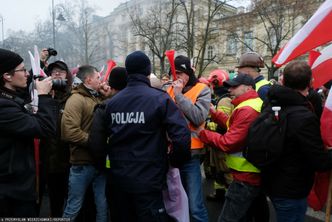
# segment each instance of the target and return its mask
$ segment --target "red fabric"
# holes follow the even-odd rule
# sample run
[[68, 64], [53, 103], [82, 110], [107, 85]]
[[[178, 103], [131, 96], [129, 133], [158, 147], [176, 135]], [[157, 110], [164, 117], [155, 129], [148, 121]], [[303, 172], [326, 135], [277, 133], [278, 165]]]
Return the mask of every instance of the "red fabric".
[[238, 181], [245, 182], [251, 185], [255, 186], [259, 186], [261, 183], [261, 177], [259, 173], [252, 173], [244, 172], [234, 171], [235, 170], [231, 171], [233, 179]]
[[[313, 187], [308, 197], [308, 205], [315, 210], [322, 210], [326, 202], [328, 193], [329, 179], [330, 172], [317, 172], [315, 176], [315, 179]], [[332, 135], [331, 131], [332, 127], [332, 96], [331, 91], [330, 91], [327, 99], [325, 105], [322, 116], [321, 117], [321, 134], [324, 144], [328, 147], [332, 147]]]
[[[253, 120], [260, 114], [249, 106], [245, 106], [238, 109], [234, 110], [230, 118], [229, 123], [229, 128], [227, 132], [223, 135], [218, 133], [207, 130], [202, 130], [199, 135], [202, 142], [221, 149], [227, 153], [232, 153], [237, 152], [242, 150], [245, 145], [248, 129]], [[258, 94], [253, 90], [248, 92], [233, 100], [232, 103], [236, 106], [242, 102], [249, 99], [257, 98]], [[216, 118], [216, 122], [220, 121], [221, 122], [225, 122], [224, 115], [220, 115], [221, 119]], [[218, 117], [217, 115], [214, 117]]]
[[104, 77], [103, 82], [106, 82], [107, 81], [111, 71], [116, 65], [115, 61], [111, 59], [110, 58], [107, 62], [107, 69]]
[[331, 70], [332, 62], [332, 58], [323, 62], [313, 69], [312, 68], [313, 78], [313, 88], [317, 89], [318, 88], [320, 87], [332, 78], [332, 68]]
[[[321, 119], [321, 133], [324, 144], [329, 147], [332, 147], [332, 131], [331, 133], [332, 127], [332, 109], [327, 109], [329, 108], [325, 107], [322, 114]], [[332, 99], [331, 89], [329, 93], [328, 100]], [[328, 101], [325, 103], [330, 102]]]
[[311, 66], [312, 70], [313, 78], [313, 87], [316, 88], [320, 87], [332, 78], [332, 72], [331, 68], [332, 64], [332, 45], [329, 45], [322, 50], [320, 55]]
[[312, 49], [309, 53], [308, 60], [308, 64], [310, 67], [314, 64], [315, 60], [322, 54], [320, 52], [313, 50]]
[[227, 120], [230, 117], [223, 112], [215, 110], [213, 111], [210, 109], [211, 120], [217, 124], [221, 127], [223, 128], [227, 128], [226, 124]]
[[40, 143], [39, 144], [39, 139], [35, 138], [34, 141], [34, 154], [35, 158], [36, 172], [37, 177], [39, 176], [40, 168], [39, 169], [40, 159], [40, 154], [39, 149], [40, 151], [39, 147]]
[[176, 80], [176, 78], [175, 65], [174, 60], [175, 50], [167, 50], [165, 53], [165, 54], [167, 57], [169, 61], [171, 70], [171, 73], [173, 77], [173, 80]]
[[[257, 111], [248, 106], [245, 106], [234, 110], [230, 117], [229, 122], [229, 128], [227, 132], [223, 135], [218, 133], [207, 130], [202, 130], [199, 135], [202, 142], [222, 150], [226, 153], [233, 153], [241, 151], [245, 145], [249, 126], [256, 119], [259, 114]], [[261, 181], [260, 175], [256, 173], [241, 172], [232, 170], [233, 179], [240, 181], [245, 182], [252, 185], [260, 185]], [[257, 91], [252, 90], [232, 100], [232, 105], [233, 103], [235, 107], [242, 102], [251, 99], [258, 98]], [[212, 114], [217, 124], [219, 122], [223, 123], [227, 122], [226, 115], [220, 112], [216, 112]]]
[[316, 171], [314, 184], [311, 190], [307, 199], [307, 200], [309, 207], [310, 207], [316, 211], [322, 210], [326, 202], [328, 193], [329, 180], [329, 176], [330, 172], [317, 172]]
[[329, 30], [332, 25], [332, 1], [325, 1], [321, 6], [302, 28], [298, 31], [286, 45], [273, 57], [272, 61], [275, 65], [279, 67], [284, 64], [305, 53], [310, 50], [329, 42], [332, 40], [332, 32], [328, 32], [325, 30]]

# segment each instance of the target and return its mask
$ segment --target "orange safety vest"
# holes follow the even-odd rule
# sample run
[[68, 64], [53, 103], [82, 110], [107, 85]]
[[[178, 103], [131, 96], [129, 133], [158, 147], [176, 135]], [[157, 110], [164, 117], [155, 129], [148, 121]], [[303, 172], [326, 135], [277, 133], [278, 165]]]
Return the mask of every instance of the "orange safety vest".
[[[187, 120], [189, 128], [190, 128], [191, 132], [191, 149], [200, 149], [204, 147], [204, 145], [202, 141], [199, 138], [196, 131], [197, 131], [198, 127], [195, 127], [191, 122]], [[189, 91], [184, 94], [185, 97], [189, 99], [195, 104], [196, 101], [198, 96], [201, 92], [206, 86], [206, 85], [201, 83], [197, 83], [194, 87], [192, 87]], [[175, 97], [173, 89], [173, 87], [169, 87], [167, 90], [167, 92], [174, 101], [175, 101]], [[205, 120], [200, 126], [201, 128], [205, 126]]]

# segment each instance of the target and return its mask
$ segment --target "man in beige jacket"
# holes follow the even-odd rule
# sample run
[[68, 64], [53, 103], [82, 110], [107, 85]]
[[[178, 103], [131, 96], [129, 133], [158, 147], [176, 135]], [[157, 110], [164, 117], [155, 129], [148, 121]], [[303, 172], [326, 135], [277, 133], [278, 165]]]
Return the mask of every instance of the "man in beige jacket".
[[97, 214], [96, 219], [97, 222], [104, 222], [108, 221], [107, 203], [105, 194], [106, 180], [105, 173], [96, 167], [96, 163], [93, 157], [88, 150], [88, 138], [93, 116], [94, 107], [102, 101], [102, 97], [101, 93], [106, 97], [110, 92], [110, 88], [102, 84], [100, 80], [100, 75], [96, 68], [92, 66], [86, 65], [79, 68], [77, 76], [82, 80], [82, 83], [72, 90], [72, 95], [67, 101], [64, 111], [61, 124], [61, 131], [62, 139], [70, 143], [70, 159], [71, 167], [69, 177], [68, 197], [63, 217], [70, 218], [73, 222], [78, 214], [82, 206], [85, 194], [88, 187], [92, 184], [94, 195]]

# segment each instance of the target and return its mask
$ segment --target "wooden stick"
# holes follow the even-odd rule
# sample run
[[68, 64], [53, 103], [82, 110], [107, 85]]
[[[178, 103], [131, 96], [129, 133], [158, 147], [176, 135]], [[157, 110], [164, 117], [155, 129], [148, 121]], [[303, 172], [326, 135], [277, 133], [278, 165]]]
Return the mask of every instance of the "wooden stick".
[[332, 201], [332, 170], [330, 171], [329, 180], [328, 192], [326, 208], [325, 218], [325, 222], [330, 222], [331, 211]]

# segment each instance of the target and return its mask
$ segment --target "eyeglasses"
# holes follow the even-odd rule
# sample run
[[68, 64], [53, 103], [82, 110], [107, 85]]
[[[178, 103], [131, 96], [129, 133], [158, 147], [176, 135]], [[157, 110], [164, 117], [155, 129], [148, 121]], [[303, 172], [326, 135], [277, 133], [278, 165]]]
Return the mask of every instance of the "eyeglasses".
[[65, 75], [67, 72], [64, 70], [52, 70], [51, 73], [53, 75], [60, 74], [61, 75]]
[[27, 72], [27, 69], [25, 68], [20, 69], [14, 70], [14, 72]]

